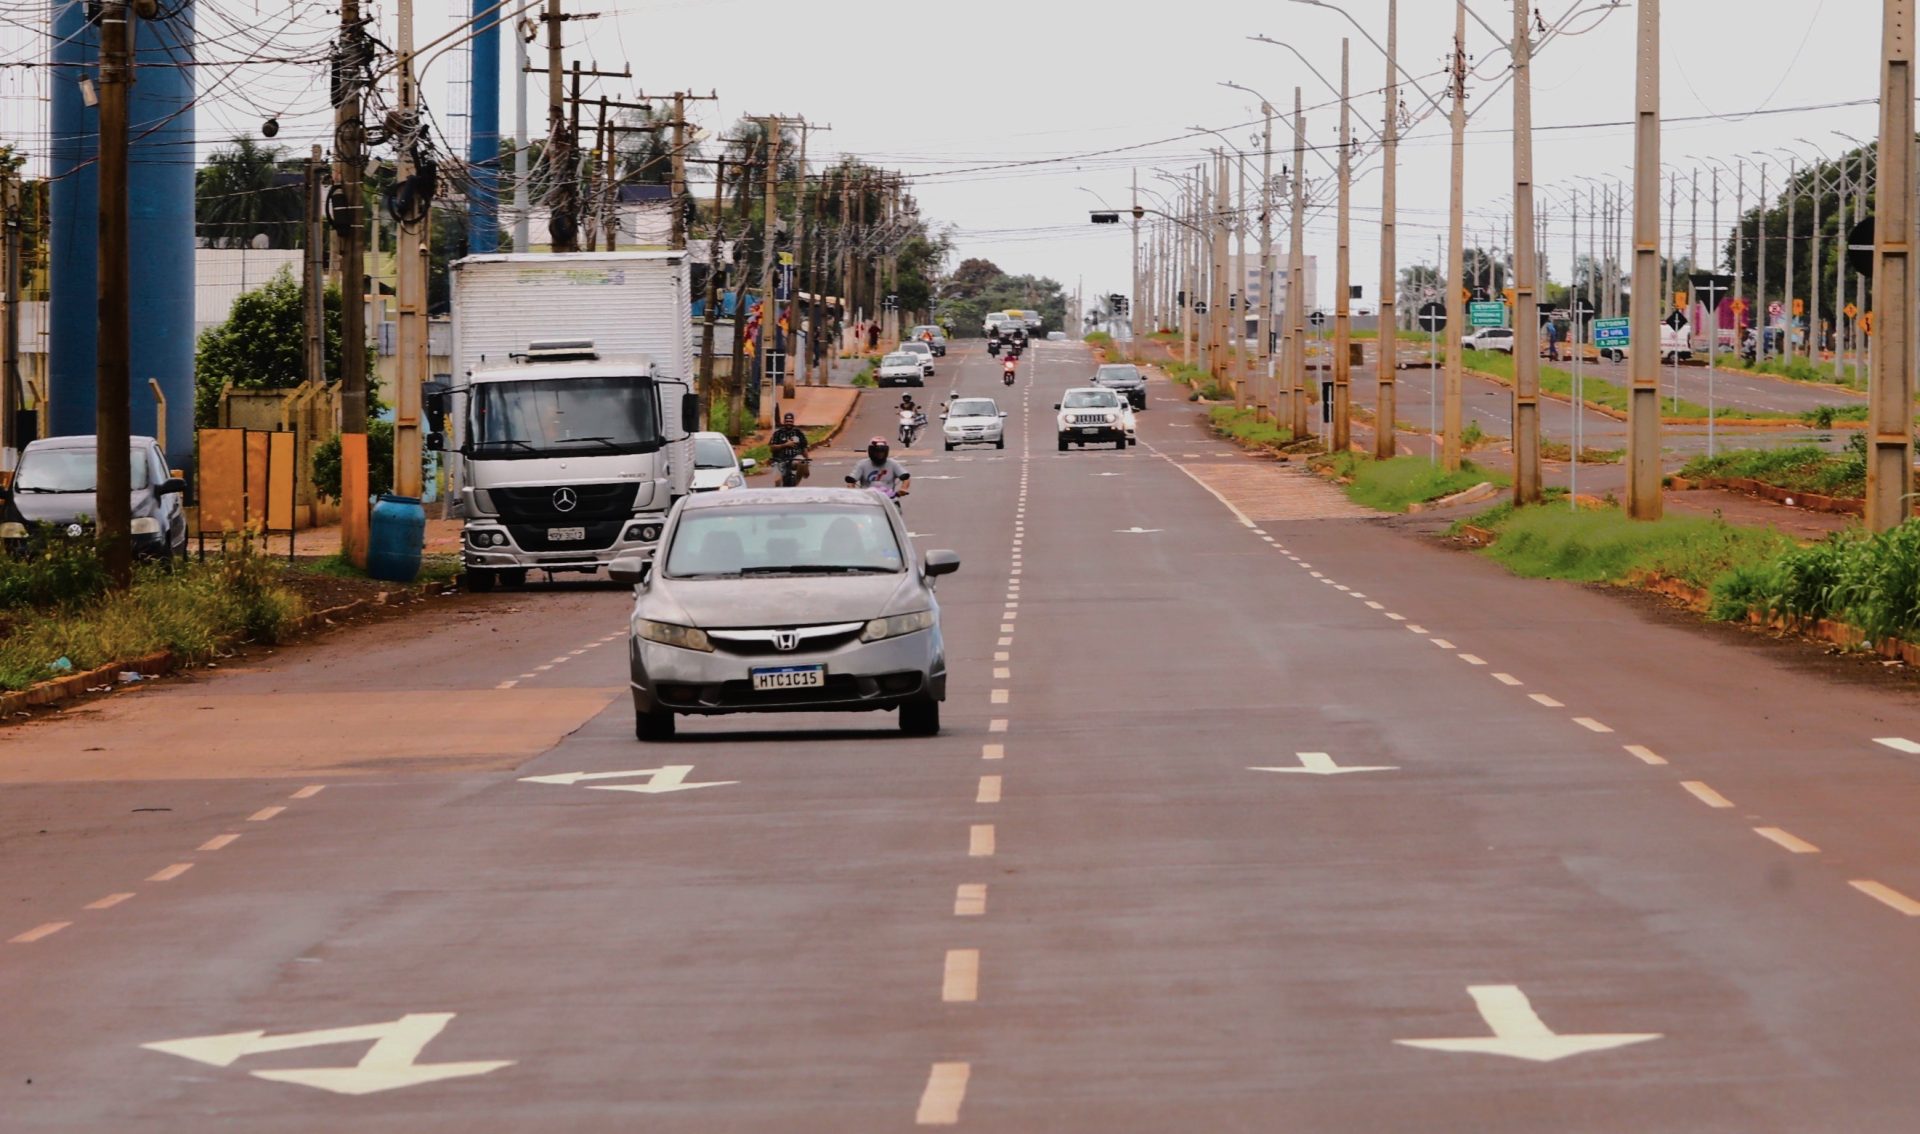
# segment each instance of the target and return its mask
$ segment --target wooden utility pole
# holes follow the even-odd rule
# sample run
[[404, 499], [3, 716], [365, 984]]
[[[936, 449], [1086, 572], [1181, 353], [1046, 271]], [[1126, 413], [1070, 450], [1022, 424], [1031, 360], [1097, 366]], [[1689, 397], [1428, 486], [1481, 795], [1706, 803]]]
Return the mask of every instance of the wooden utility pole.
[[21, 288], [22, 186], [17, 175], [9, 174], [4, 181], [4, 260], [0, 262], [0, 286], [4, 286], [5, 304], [4, 324], [0, 326], [0, 429], [5, 431], [0, 446], [16, 451], [24, 445], [17, 426], [22, 406], [22, 376], [19, 369], [19, 315]]
[[128, 200], [128, 106], [133, 64], [133, 13], [127, 0], [103, 0], [100, 18], [98, 185], [98, 312], [96, 393], [96, 537], [99, 555], [112, 587], [125, 590], [132, 582], [130, 450], [130, 270]]
[[395, 408], [392, 486], [396, 495], [418, 499], [423, 493], [422, 387], [429, 367], [427, 319], [427, 235], [431, 222], [431, 179], [423, 176], [417, 159], [420, 140], [417, 84], [414, 77], [413, 0], [398, 0], [398, 69], [399, 103], [398, 188], [395, 192], [397, 345], [394, 398]]
[[305, 234], [303, 253], [303, 291], [304, 379], [309, 386], [325, 385], [325, 280], [323, 260], [325, 241], [323, 198], [325, 182], [321, 174], [322, 148], [314, 144], [305, 170]]
[[1333, 397], [1330, 450], [1337, 453], [1345, 453], [1350, 445], [1351, 312], [1350, 307], [1350, 195], [1352, 143], [1349, 98], [1349, 40], [1342, 37], [1341, 72], [1340, 147], [1338, 166], [1337, 250], [1334, 328]]
[[1872, 531], [1884, 531], [1897, 525], [1911, 513], [1909, 502], [1914, 485], [1912, 423], [1916, 360], [1913, 265], [1915, 172], [1913, 41], [1914, 0], [1883, 0], [1883, 49], [1874, 254], [1874, 346], [1869, 391], [1871, 450], [1869, 457], [1865, 524]]
[[1541, 498], [1539, 391], [1539, 324], [1537, 296], [1539, 262], [1536, 253], [1533, 192], [1531, 104], [1531, 8], [1525, 3], [1514, 4], [1514, 37], [1511, 48], [1514, 63], [1513, 228], [1517, 242], [1513, 248], [1515, 306], [1514, 325], [1514, 354], [1515, 376], [1512, 424], [1515, 467], [1512, 496], [1517, 504], [1535, 503]]
[[1382, 460], [1391, 459], [1397, 453], [1397, 310], [1396, 186], [1398, 133], [1400, 116], [1397, 65], [1397, 0], [1388, 0], [1386, 51], [1385, 119], [1382, 152], [1382, 200], [1378, 332], [1376, 365], [1377, 395], [1375, 433], [1375, 458]]
[[1288, 362], [1291, 391], [1291, 430], [1296, 441], [1311, 436], [1306, 359], [1306, 297], [1304, 293], [1304, 251], [1306, 122], [1303, 111], [1301, 90], [1297, 85], [1294, 89], [1294, 179], [1291, 206], [1289, 252], [1288, 326], [1291, 343]]
[[[1629, 359], [1630, 385], [1626, 512], [1636, 520], [1658, 520], [1662, 514], [1660, 451], [1660, 415], [1658, 377], [1661, 299], [1653, 282], [1659, 278], [1660, 71], [1659, 0], [1639, 0], [1633, 227], [1633, 285], [1629, 306]], [[1903, 436], [1910, 411], [1901, 411]], [[1755, 302], [1764, 308], [1763, 294]]]
[[1442, 464], [1446, 471], [1458, 471], [1461, 459], [1462, 375], [1463, 367], [1462, 342], [1465, 320], [1466, 281], [1464, 263], [1464, 224], [1463, 217], [1466, 54], [1464, 48], [1465, 24], [1465, 0], [1456, 0], [1456, 26], [1451, 66], [1451, 182], [1448, 265], [1446, 284], [1448, 292], [1448, 319], [1445, 337], [1445, 364], [1443, 392]]
[[370, 508], [364, 491], [368, 478], [365, 434], [368, 417], [366, 307], [366, 215], [362, 187], [365, 163], [363, 112], [363, 91], [371, 56], [358, 0], [341, 0], [340, 77], [333, 93], [336, 101], [333, 193], [342, 299], [342, 360], [339, 380], [343, 494], [341, 499], [342, 553], [355, 565], [365, 565]]

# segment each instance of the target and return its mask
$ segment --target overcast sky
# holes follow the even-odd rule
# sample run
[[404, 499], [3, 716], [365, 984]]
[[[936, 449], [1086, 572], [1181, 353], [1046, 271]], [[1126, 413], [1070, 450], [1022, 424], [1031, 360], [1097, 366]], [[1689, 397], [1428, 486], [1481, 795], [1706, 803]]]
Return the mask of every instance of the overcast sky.
[[[1286, 111], [1303, 88], [1311, 145], [1332, 147], [1338, 119], [1329, 90], [1287, 50], [1247, 40], [1258, 33], [1291, 43], [1337, 84], [1341, 36], [1351, 36], [1356, 133], [1363, 136], [1381, 121], [1384, 59], [1339, 13], [1286, 0], [1071, 3], [1053, 0], [1001, 7], [739, 0], [566, 0], [568, 11], [601, 13], [567, 25], [568, 54], [609, 71], [631, 66], [635, 80], [601, 80], [594, 92], [618, 98], [689, 88], [721, 95], [694, 113], [718, 133], [745, 112], [802, 115], [833, 130], [814, 136], [815, 157], [848, 152], [911, 175], [925, 216], [954, 230], [955, 257], [986, 256], [1010, 271], [1049, 275], [1091, 293], [1129, 290], [1127, 229], [1087, 224], [1088, 208], [1129, 203], [1129, 176], [1165, 190], [1155, 172], [1188, 169], [1219, 139], [1191, 128], [1212, 127], [1247, 148], [1259, 113], [1256, 98], [1217, 84], [1226, 79], [1257, 89]], [[1663, 25], [1664, 159], [1689, 173], [1700, 161], [1784, 148], [1806, 154], [1848, 146], [1834, 131], [1870, 138], [1876, 131], [1880, 5], [1868, 0], [1667, 0]], [[1629, 174], [1636, 14], [1632, 2], [1551, 0], [1538, 6], [1546, 21], [1587, 8], [1535, 61], [1536, 179], [1546, 190], [1552, 273], [1564, 279], [1569, 253], [1565, 198], [1577, 175]], [[326, 141], [324, 68], [314, 63], [242, 63], [267, 56], [318, 59], [338, 9], [321, 2], [200, 0], [201, 151], [274, 115], [290, 148]], [[1466, 179], [1470, 227], [1499, 228], [1511, 186], [1511, 88], [1494, 93], [1511, 62], [1492, 33], [1470, 19], [1467, 46], [1481, 74], [1470, 83]], [[1432, 262], [1445, 224], [1448, 148], [1444, 115], [1434, 113], [1402, 140], [1399, 248], [1401, 263]], [[1401, 0], [1401, 64], [1438, 94], [1454, 13], [1448, 0]], [[1376, 163], [1355, 185], [1353, 277], [1376, 295], [1380, 179]], [[424, 86], [438, 128], [464, 143], [465, 58], [454, 52], [430, 64]], [[0, 101], [11, 134], [36, 149], [43, 70], [13, 67], [0, 74]], [[1307, 251], [1320, 257], [1320, 300], [1331, 300], [1334, 219], [1330, 208], [1307, 225]], [[465, 5], [419, 0], [416, 41], [428, 42], [465, 20]], [[1386, 0], [1341, 0], [1356, 21], [1384, 42]], [[11, 59], [32, 59], [32, 5], [14, 10]], [[1508, 0], [1475, 0], [1473, 10], [1504, 33], [1513, 19]], [[512, 42], [503, 49], [503, 130], [513, 130]], [[395, 42], [397, 3], [375, 0], [384, 39]], [[1703, 259], [1709, 234], [1709, 182], [1702, 172], [1699, 228]], [[1731, 222], [1734, 186], [1722, 183], [1721, 229]], [[1682, 188], [1680, 251], [1690, 223], [1689, 187]], [[544, 99], [543, 76], [531, 76], [530, 98]], [[1420, 113], [1422, 96], [1405, 88], [1408, 110]], [[1309, 177], [1327, 170], [1310, 156]], [[1758, 183], [1749, 166], [1749, 204]]]

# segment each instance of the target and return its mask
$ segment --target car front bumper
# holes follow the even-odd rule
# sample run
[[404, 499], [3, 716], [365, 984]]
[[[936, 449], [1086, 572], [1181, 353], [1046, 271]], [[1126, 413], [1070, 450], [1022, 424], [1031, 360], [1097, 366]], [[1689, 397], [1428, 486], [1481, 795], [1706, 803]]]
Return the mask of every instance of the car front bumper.
[[[636, 711], [644, 713], [664, 709], [701, 716], [745, 712], [878, 711], [929, 697], [937, 701], [945, 700], [946, 672], [943, 644], [937, 627], [871, 643], [856, 640], [830, 649], [747, 655], [717, 649], [713, 652], [686, 650], [629, 635], [632, 697]], [[768, 691], [752, 689], [752, 669], [824, 664], [827, 684], [819, 687]]]
[[945, 443], [951, 446], [982, 444], [993, 445], [1001, 442], [1004, 437], [1004, 426], [977, 431], [958, 433], [947, 432], [943, 434]]

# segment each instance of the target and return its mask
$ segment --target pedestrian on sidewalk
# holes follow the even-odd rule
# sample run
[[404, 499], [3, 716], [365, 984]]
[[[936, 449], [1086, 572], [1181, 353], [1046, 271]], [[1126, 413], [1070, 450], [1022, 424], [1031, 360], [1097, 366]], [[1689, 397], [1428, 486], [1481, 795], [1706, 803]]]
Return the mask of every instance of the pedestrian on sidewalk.
[[1546, 333], [1548, 348], [1548, 360], [1556, 362], [1560, 361], [1558, 346], [1560, 335], [1560, 329], [1558, 323], [1550, 319], [1546, 324]]
[[877, 320], [868, 324], [867, 332], [868, 346], [869, 351], [877, 350], [881, 331]]

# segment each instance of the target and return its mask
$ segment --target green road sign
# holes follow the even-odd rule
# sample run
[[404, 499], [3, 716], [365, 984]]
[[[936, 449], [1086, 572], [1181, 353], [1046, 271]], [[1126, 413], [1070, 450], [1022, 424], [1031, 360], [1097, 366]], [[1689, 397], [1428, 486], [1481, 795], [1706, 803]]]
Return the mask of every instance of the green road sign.
[[1507, 308], [1503, 302], [1482, 302], [1469, 303], [1468, 318], [1469, 326], [1474, 328], [1489, 327], [1502, 327], [1508, 325]]

